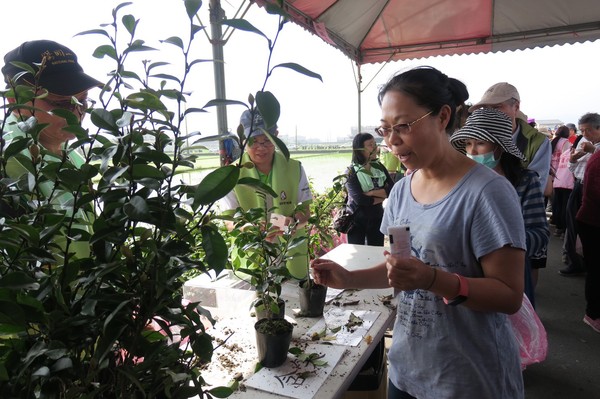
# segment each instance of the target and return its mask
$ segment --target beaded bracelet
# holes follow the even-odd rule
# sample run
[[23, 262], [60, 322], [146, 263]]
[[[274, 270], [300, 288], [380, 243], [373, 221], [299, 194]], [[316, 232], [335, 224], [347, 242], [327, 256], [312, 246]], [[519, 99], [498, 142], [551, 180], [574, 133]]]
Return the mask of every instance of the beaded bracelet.
[[432, 287], [436, 280], [437, 274], [437, 269], [434, 267], [432, 267], [433, 273], [433, 277], [430, 283], [425, 289], [425, 290], [429, 290]]

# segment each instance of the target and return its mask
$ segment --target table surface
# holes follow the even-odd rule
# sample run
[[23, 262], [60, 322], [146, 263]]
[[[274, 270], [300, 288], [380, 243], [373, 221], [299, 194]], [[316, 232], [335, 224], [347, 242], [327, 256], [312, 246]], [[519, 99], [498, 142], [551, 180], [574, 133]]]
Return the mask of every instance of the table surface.
[[[347, 346], [344, 355], [325, 382], [315, 394], [313, 398], [339, 398], [345, 393], [395, 318], [395, 309], [383, 303], [382, 298], [393, 294], [393, 289], [345, 290], [334, 302], [340, 303], [358, 301], [358, 305], [344, 306], [347, 310], [368, 310], [381, 312], [367, 333], [368, 339], [363, 339], [358, 346]], [[226, 317], [217, 323], [216, 327], [229, 333], [229, 337], [221, 349], [228, 348], [226, 353], [217, 351], [207, 370], [202, 371], [202, 375], [210, 385], [219, 385], [228, 383], [235, 374], [242, 374], [245, 381], [252, 375], [257, 362], [253, 325], [256, 320], [249, 315], [248, 304], [238, 304], [235, 308], [238, 314], [232, 315], [231, 303], [228, 303]], [[362, 245], [342, 244], [322, 257], [333, 260], [350, 270], [363, 269], [376, 265], [384, 260], [382, 247], [374, 247]], [[282, 297], [286, 303], [286, 318], [295, 324], [292, 345], [320, 319], [318, 318], [296, 317], [293, 311], [299, 309], [298, 291], [297, 284], [285, 283], [282, 289]], [[259, 391], [246, 386], [244, 390], [238, 390], [230, 397], [235, 398], [280, 398], [271, 392]], [[195, 300], [188, 289], [187, 299]], [[229, 290], [226, 295], [230, 301], [233, 294]], [[330, 308], [333, 304], [325, 305], [325, 312]], [[218, 305], [214, 312], [219, 316]], [[218, 331], [212, 331], [211, 336]], [[228, 363], [226, 368], [223, 363]]]

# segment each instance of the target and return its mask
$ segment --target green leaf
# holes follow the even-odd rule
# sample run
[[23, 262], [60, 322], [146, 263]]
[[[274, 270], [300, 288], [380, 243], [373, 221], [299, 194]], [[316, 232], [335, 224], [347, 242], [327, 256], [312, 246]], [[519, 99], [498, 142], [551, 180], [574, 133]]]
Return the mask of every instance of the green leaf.
[[122, 128], [130, 125], [131, 122], [133, 118], [133, 114], [131, 112], [127, 111], [126, 110], [116, 121], [116, 123], [117, 127]]
[[4, 154], [4, 159], [8, 159], [12, 158], [15, 154], [19, 153], [28, 148], [32, 142], [32, 138], [22, 137], [24, 138], [19, 138], [12, 141], [9, 146], [5, 149]]
[[161, 41], [161, 42], [168, 43], [172, 44], [178, 47], [183, 50], [184, 49], [184, 45], [182, 39], [178, 37], [174, 36]]
[[129, 167], [125, 166], [119, 168], [113, 167], [109, 168], [104, 174], [103, 176], [103, 180], [109, 185], [113, 183], [125, 173], [129, 170]]
[[203, 108], [207, 108], [209, 107], [225, 105], [225, 106], [230, 105], [241, 105], [247, 108], [247, 105], [243, 102], [235, 100], [219, 99], [213, 99], [206, 103]]
[[165, 244], [161, 246], [161, 250], [170, 257], [181, 256], [186, 255], [190, 253], [190, 246], [188, 243], [178, 240], [169, 240]]
[[114, 117], [112, 113], [104, 109], [94, 108], [91, 113], [91, 120], [94, 125], [102, 129], [109, 130], [109, 131], [118, 132], [119, 130]]
[[42, 366], [32, 373], [32, 377], [48, 377], [50, 374], [50, 369], [46, 366]]
[[133, 196], [130, 201], [123, 206], [123, 210], [125, 214], [129, 216], [132, 220], [143, 221], [148, 221], [151, 217], [150, 211], [145, 199], [139, 196]]
[[304, 352], [303, 350], [297, 347], [291, 347], [288, 351], [289, 353], [294, 355], [297, 356]]
[[282, 1], [278, 1], [277, 4], [266, 3], [265, 8], [268, 14], [275, 15], [279, 15], [287, 19], [291, 18], [289, 16], [282, 7]]
[[98, 47], [97, 47], [93, 53], [93, 57], [100, 59], [104, 58], [106, 56], [116, 61], [118, 59], [117, 54], [115, 50], [112, 46], [108, 45], [102, 45]]
[[59, 371], [68, 369], [73, 368], [73, 363], [71, 359], [67, 357], [63, 357], [59, 359], [52, 365], [51, 369], [53, 373], [54, 372], [58, 372]]
[[234, 392], [232, 388], [220, 386], [221, 387], [216, 387], [209, 390], [208, 393], [213, 396], [217, 398], [226, 398], [233, 394], [233, 392]]
[[217, 275], [224, 269], [227, 263], [228, 255], [228, 248], [225, 240], [216, 227], [207, 225], [203, 225], [201, 228], [202, 236], [202, 244], [205, 254], [205, 262], [210, 265], [215, 271]]
[[82, 127], [82, 126], [78, 124], [76, 125], [71, 125], [63, 128], [63, 132], [64, 131], [74, 134], [78, 140], [73, 142], [69, 142], [69, 149], [75, 149], [82, 148], [85, 144], [89, 144], [93, 142], [93, 139], [88, 136], [88, 130]]
[[177, 83], [181, 84], [181, 80], [175, 76], [168, 74], [159, 73], [159, 74], [148, 75], [151, 76], [149, 77], [164, 79], [176, 81]]
[[160, 100], [157, 96], [151, 93], [147, 92], [140, 92], [128, 95], [125, 101], [131, 106], [143, 110], [166, 110], [167, 108]]
[[227, 19], [220, 22], [224, 25], [230, 26], [236, 29], [243, 31], [251, 32], [259, 35], [263, 37], [268, 40], [270, 47], [271, 40], [261, 31], [252, 25], [251, 23], [244, 19]]
[[87, 299], [82, 307], [81, 314], [85, 316], [89, 316], [94, 317], [95, 315], [95, 309], [98, 302], [97, 300], [92, 299]]
[[165, 174], [160, 170], [155, 167], [150, 165], [140, 164], [135, 164], [131, 166], [132, 172], [132, 176], [135, 180], [143, 178], [153, 178], [161, 180], [165, 178]]
[[85, 177], [80, 171], [72, 169], [63, 169], [58, 172], [58, 176], [60, 180], [68, 189], [72, 191], [76, 189], [81, 184], [86, 183]]
[[34, 290], [39, 289], [39, 285], [36, 280], [31, 277], [23, 272], [19, 271], [13, 271], [15, 272], [10, 272], [3, 276], [0, 280], [0, 288], [5, 288], [15, 290], [27, 289], [28, 290]]
[[142, 40], [137, 40], [132, 43], [124, 50], [124, 54], [135, 52], [156, 51], [158, 50], [154, 48], [147, 46], [143, 44], [145, 42]]
[[19, 236], [28, 241], [30, 245], [37, 245], [39, 242], [39, 231], [33, 226], [25, 224], [13, 224], [9, 227], [14, 231], [18, 232]]
[[189, 63], [188, 68], [190, 68], [196, 64], [198, 63], [211, 62], [215, 62], [215, 60], [211, 59], [195, 59]]
[[236, 186], [239, 176], [239, 168], [234, 165], [226, 165], [228, 166], [221, 167], [213, 171], [206, 176], [198, 186], [197, 190], [194, 194], [194, 206], [207, 205], [216, 201], [222, 198], [230, 192]]
[[193, 38], [197, 32], [198, 32], [205, 29], [205, 27], [203, 26], [201, 26], [193, 24], [191, 26], [191, 37]]
[[76, 34], [75, 36], [89, 35], [92, 34], [99, 34], [105, 36], [110, 39], [110, 35], [105, 30], [101, 29], [94, 29], [90, 30], [87, 30]]
[[184, 115], [187, 115], [193, 113], [205, 113], [208, 111], [204, 110], [205, 109], [190, 107], [192, 108], [188, 108], [184, 111]]
[[152, 69], [163, 66], [170, 65], [170, 63], [166, 62], [156, 62], [149, 64], [147, 68], [147, 70], [149, 73]]
[[129, 304], [132, 300], [125, 300], [118, 304], [112, 312], [108, 315], [104, 321], [103, 330], [105, 333], [107, 330], [107, 328], [115, 316], [119, 314], [122, 308]]
[[23, 329], [26, 325], [26, 313], [21, 306], [15, 305], [14, 301], [10, 300], [0, 300], [0, 326], [9, 325], [11, 330], [13, 329]]
[[273, 189], [259, 180], [254, 178], [246, 177], [244, 178], [239, 179], [238, 184], [244, 184], [253, 187], [259, 191], [271, 195], [272, 197], [276, 197], [277, 195]]
[[[33, 68], [30, 64], [18, 61], [12, 61], [9, 63], [21, 69], [25, 72], [32, 74], [30, 75], [35, 75], [37, 70]], [[18, 79], [16, 78], [12, 78], [16, 81]]]
[[264, 121], [266, 129], [270, 129], [269, 128], [276, 125], [278, 120], [280, 116], [280, 105], [277, 99], [271, 92], [267, 91], [260, 91], [256, 93], [256, 104], [259, 111]]
[[323, 81], [321, 75], [318, 74], [313, 72], [302, 66], [296, 63], [284, 63], [276, 65], [272, 68], [272, 72], [275, 68], [286, 68], [291, 69], [306, 76], [318, 79], [322, 82]]
[[[21, 332], [25, 332], [25, 327], [24, 323], [20, 326], [8, 324], [6, 321], [2, 321], [1, 323], [0, 321], [0, 335], [9, 335], [16, 334]], [[0, 313], [0, 320], [4, 319]], [[2, 380], [1, 376], [0, 380]]]
[[127, 14], [122, 17], [122, 22], [131, 36], [134, 36], [137, 24], [138, 24], [139, 20], [136, 20], [133, 15]]
[[133, 2], [123, 2], [125, 3], [120, 3], [117, 7], [112, 10], [112, 15], [115, 20], [118, 12], [120, 9], [129, 5], [133, 4]]
[[153, 150], [146, 151], [138, 151], [133, 154], [139, 159], [158, 164], [171, 164], [172, 160], [169, 155], [161, 151]]
[[184, 2], [187, 14], [191, 21], [198, 12], [202, 4], [202, 0], [184, 0]]
[[[39, 262], [43, 264], [51, 264], [56, 262], [52, 253], [42, 248], [27, 247], [25, 251], [30, 254]], [[56, 232], [61, 228], [60, 224], [51, 227], [53, 228], [51, 230], [52, 234], [49, 237], [53, 240], [55, 237]], [[43, 229], [42, 233], [46, 232], [49, 229]], [[41, 239], [42, 242], [42, 236]]]
[[284, 142], [278, 137], [277, 136], [273, 136], [269, 134], [269, 136], [282, 153], [287, 160], [289, 160], [290, 156], [289, 150], [288, 149]]
[[143, 83], [142, 79], [140, 78], [138, 74], [132, 71], [128, 71], [124, 70], [120, 73], [123, 78], [134, 79], [139, 82], [142, 83]]

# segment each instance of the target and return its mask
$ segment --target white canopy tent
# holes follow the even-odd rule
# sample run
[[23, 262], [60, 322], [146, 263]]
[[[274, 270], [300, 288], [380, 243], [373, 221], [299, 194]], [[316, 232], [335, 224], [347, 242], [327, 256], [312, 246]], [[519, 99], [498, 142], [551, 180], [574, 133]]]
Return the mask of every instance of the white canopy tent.
[[[445, 55], [486, 53], [592, 41], [600, 38], [600, 8], [595, 0], [367, 0], [283, 0], [283, 7], [290, 16], [291, 20], [340, 50], [357, 64], [358, 126], [361, 127], [361, 65]], [[261, 7], [268, 3], [277, 4], [279, 0], [253, 0]]]

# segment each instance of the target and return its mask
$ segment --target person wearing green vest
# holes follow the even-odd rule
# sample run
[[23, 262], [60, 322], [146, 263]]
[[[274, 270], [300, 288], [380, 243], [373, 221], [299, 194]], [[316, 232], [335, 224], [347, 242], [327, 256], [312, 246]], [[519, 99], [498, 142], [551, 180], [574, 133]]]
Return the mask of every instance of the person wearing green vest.
[[[513, 142], [526, 158], [522, 163], [523, 167], [534, 171], [538, 174], [541, 187], [544, 189], [550, 176], [551, 152], [552, 154], [551, 143], [547, 136], [538, 131], [527, 122], [528, 118], [520, 109], [520, 94], [514, 86], [506, 82], [500, 82], [487, 89], [479, 102], [469, 108], [469, 113], [479, 108], [492, 108], [497, 109], [511, 118], [513, 129]], [[546, 268], [547, 252], [547, 245], [536, 254], [531, 254], [531, 261], [533, 284], [537, 284], [539, 268]]]
[[[300, 162], [292, 159], [287, 160], [281, 153], [277, 152], [274, 144], [265, 133], [265, 131], [276, 137], [278, 133], [277, 126], [266, 127], [261, 115], [256, 111], [253, 118], [251, 110], [246, 110], [242, 115], [240, 121], [244, 128], [245, 134], [249, 139], [246, 151], [242, 157], [241, 163], [250, 162], [254, 163], [254, 168], [242, 168], [239, 178], [248, 177], [258, 179], [272, 188], [278, 195], [274, 199], [269, 196], [264, 199], [256, 193], [255, 189], [246, 185], [238, 184], [223, 200], [223, 209], [230, 210], [240, 207], [245, 210], [252, 208], [276, 208], [275, 212], [285, 217], [284, 225], [288, 225], [297, 221], [295, 236], [307, 236], [306, 225], [310, 214], [309, 205], [313, 198], [305, 171]], [[308, 261], [308, 241], [303, 245], [295, 248], [287, 265], [291, 275], [295, 278], [302, 279], [306, 277]], [[295, 211], [299, 204], [303, 211]]]
[[383, 145], [379, 145], [379, 158], [380, 162], [384, 165], [392, 178], [394, 178], [395, 173], [400, 170], [400, 162], [398, 158], [389, 150], [387, 146]]
[[[19, 146], [23, 143], [24, 149], [19, 153], [6, 159], [6, 163], [2, 177], [12, 181], [27, 179], [34, 167], [34, 162], [41, 162], [65, 154], [66, 158], [63, 167], [80, 168], [85, 161], [82, 155], [73, 149], [68, 149], [67, 144], [69, 140], [75, 139], [75, 135], [66, 129], [68, 120], [51, 112], [57, 109], [70, 111], [80, 123], [84, 116], [87, 105], [88, 89], [104, 86], [101, 82], [85, 74], [74, 52], [65, 46], [56, 42], [47, 40], [26, 41], [5, 55], [4, 59], [5, 65], [0, 69], [9, 90], [19, 85], [28, 86], [35, 90], [36, 98], [27, 104], [30, 108], [15, 107], [6, 119], [2, 128], [3, 149], [5, 150], [12, 144]], [[59, 192], [49, 180], [39, 186], [41, 196], [49, 201], [57, 209], [71, 215], [74, 201], [71, 192]], [[12, 200], [7, 196], [0, 201], [0, 217], [15, 218], [25, 211], [18, 202]], [[90, 252], [88, 241], [74, 240], [69, 249], [78, 257], [88, 257]], [[73, 227], [91, 232], [91, 215], [79, 210], [78, 219], [81, 224]], [[36, 141], [29, 132], [32, 126], [46, 124]], [[25, 73], [20, 64], [26, 64], [39, 72], [36, 79], [30, 72]], [[15, 104], [17, 99], [11, 95], [7, 97], [9, 104]], [[55, 242], [60, 248], [64, 247], [64, 242]], [[60, 258], [58, 251], [54, 255]]]

